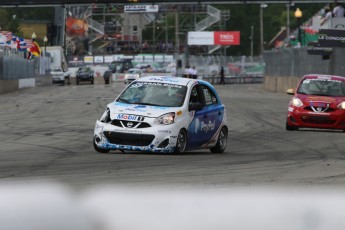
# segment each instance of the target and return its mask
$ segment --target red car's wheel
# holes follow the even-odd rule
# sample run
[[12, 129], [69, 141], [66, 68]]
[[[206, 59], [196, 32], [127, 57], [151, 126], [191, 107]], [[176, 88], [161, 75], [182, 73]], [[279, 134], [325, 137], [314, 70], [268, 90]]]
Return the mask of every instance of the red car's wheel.
[[287, 120], [286, 123], [286, 129], [287, 131], [291, 131], [298, 130], [298, 127], [289, 125]]

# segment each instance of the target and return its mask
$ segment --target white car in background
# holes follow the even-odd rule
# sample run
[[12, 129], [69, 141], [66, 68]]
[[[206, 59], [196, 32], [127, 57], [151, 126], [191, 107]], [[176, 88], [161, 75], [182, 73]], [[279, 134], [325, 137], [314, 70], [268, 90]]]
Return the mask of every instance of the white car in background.
[[124, 79], [124, 83], [126, 84], [138, 79], [142, 76], [143, 72], [143, 70], [138, 68], [133, 68], [129, 69], [127, 73], [125, 75]]
[[65, 83], [65, 79], [68, 79], [68, 83], [69, 81], [69, 70], [65, 71], [61, 68], [53, 68], [50, 73], [52, 77], [52, 84], [59, 83], [65, 84], [63, 83]]

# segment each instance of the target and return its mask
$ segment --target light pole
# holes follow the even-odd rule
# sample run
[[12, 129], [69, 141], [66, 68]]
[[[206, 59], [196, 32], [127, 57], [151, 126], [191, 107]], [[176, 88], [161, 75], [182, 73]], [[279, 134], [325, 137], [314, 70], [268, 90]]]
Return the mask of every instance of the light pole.
[[48, 40], [46, 36], [43, 38], [43, 39], [45, 50], [45, 57], [46, 55], [46, 47]]
[[254, 27], [252, 24], [251, 29], [251, 37], [250, 35], [251, 43], [251, 55], [250, 53], [251, 57], [251, 63], [253, 60], [253, 41], [254, 37], [253, 39], [254, 35]]
[[298, 27], [298, 41], [301, 46], [302, 46], [301, 30], [301, 25], [302, 11], [298, 8], [297, 8], [294, 14], [295, 18], [297, 19]]
[[37, 37], [34, 31], [31, 37], [33, 42], [34, 40], [35, 42], [36, 37]]
[[262, 53], [264, 49], [263, 33], [263, 8], [265, 8], [269, 5], [262, 3], [264, 4], [260, 4], [260, 52]]

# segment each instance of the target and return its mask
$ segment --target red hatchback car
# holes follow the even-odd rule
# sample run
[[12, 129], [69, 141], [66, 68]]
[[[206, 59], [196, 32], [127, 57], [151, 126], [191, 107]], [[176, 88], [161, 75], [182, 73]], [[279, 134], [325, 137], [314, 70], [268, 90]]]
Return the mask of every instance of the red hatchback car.
[[314, 74], [310, 74], [304, 76], [298, 85], [297, 90], [292, 89], [288, 89], [287, 94], [294, 95], [289, 103], [288, 110], [288, 114], [286, 124], [286, 130], [296, 130], [299, 128], [309, 128], [332, 129], [337, 129], [345, 131], [345, 77], [328, 75]]

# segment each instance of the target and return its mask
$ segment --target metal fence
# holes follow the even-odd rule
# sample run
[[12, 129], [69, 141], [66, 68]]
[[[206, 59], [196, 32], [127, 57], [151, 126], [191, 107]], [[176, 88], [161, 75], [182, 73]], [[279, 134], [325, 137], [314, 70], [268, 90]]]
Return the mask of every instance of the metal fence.
[[324, 59], [323, 55], [308, 55], [306, 46], [301, 48], [289, 48], [278, 50], [265, 51], [263, 54], [263, 58], [265, 63], [265, 75], [269, 76], [284, 77], [300, 77], [306, 74], [314, 73], [325, 74], [331, 74], [336, 75], [345, 76], [345, 67], [343, 61], [345, 59], [345, 55], [344, 48], [333, 48], [333, 52], [329, 59]]
[[34, 78], [35, 76], [35, 71], [39, 66], [38, 59], [29, 60], [25, 58], [25, 53], [23, 52], [16, 52], [15, 50], [7, 49], [2, 48], [1, 50], [0, 48], [0, 80], [15, 80], [29, 78]]
[[[198, 75], [203, 75], [209, 77], [215, 77], [219, 75], [220, 67], [224, 67], [225, 76], [230, 77], [241, 77], [250, 76], [263, 76], [264, 72], [265, 65], [261, 57], [233, 56], [219, 56], [215, 55], [213, 56], [190, 56], [188, 61], [190, 66], [196, 66], [198, 71]], [[186, 59], [182, 58], [183, 63], [186, 63]]]

